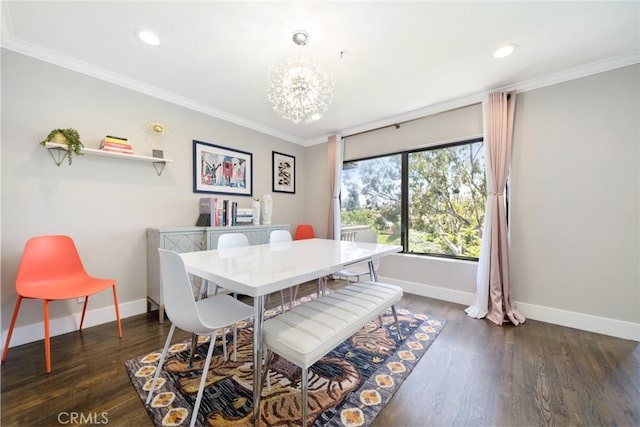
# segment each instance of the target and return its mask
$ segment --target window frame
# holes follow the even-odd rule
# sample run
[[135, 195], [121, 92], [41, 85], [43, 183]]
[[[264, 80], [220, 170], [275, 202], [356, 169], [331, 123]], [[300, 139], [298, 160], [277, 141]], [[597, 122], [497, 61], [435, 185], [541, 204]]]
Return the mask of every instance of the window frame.
[[[435, 144], [425, 147], [415, 148], [394, 152], [343, 161], [343, 170], [345, 164], [401, 155], [400, 187], [400, 238], [402, 249], [401, 253], [406, 254], [467, 261], [473, 261], [477, 262], [480, 258], [436, 253], [411, 252], [408, 250], [409, 234], [409, 155], [413, 153], [417, 153], [442, 149], [481, 142], [485, 142], [483, 137], [475, 137], [467, 139], [440, 144]], [[340, 203], [342, 203], [342, 192], [340, 195]], [[486, 179], [486, 163], [485, 165], [485, 181]]]

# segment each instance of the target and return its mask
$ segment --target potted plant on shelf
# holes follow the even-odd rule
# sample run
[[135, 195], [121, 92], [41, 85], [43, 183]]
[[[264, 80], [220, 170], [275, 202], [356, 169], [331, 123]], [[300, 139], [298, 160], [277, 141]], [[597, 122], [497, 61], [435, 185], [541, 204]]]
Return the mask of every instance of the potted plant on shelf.
[[80, 139], [79, 133], [74, 128], [67, 128], [65, 129], [55, 129], [50, 132], [46, 139], [40, 142], [40, 145], [44, 146], [47, 142], [67, 145], [68, 159], [68, 164], [72, 165], [72, 155], [82, 155], [81, 150], [84, 146]]

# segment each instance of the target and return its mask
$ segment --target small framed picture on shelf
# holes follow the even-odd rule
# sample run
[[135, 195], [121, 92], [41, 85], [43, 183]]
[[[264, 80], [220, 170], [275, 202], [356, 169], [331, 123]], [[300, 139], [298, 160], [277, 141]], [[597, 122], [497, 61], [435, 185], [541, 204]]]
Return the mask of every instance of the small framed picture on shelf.
[[273, 151], [272, 154], [273, 182], [273, 186], [272, 188], [273, 192], [295, 193], [295, 157], [285, 154]]
[[252, 196], [253, 172], [252, 153], [246, 152], [199, 141], [193, 140], [193, 193], [214, 193], [247, 196]]

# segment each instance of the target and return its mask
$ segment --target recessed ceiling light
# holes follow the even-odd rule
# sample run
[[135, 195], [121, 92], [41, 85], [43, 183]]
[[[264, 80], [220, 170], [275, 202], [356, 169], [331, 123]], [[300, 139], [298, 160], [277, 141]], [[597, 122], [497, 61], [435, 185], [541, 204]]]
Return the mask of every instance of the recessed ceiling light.
[[146, 30], [137, 30], [135, 33], [138, 38], [145, 43], [154, 46], [156, 46], [160, 44], [160, 40], [156, 34], [150, 31]]
[[508, 56], [512, 54], [518, 47], [516, 44], [510, 44], [501, 47], [495, 51], [493, 55], [495, 59], [496, 58], [503, 58]]

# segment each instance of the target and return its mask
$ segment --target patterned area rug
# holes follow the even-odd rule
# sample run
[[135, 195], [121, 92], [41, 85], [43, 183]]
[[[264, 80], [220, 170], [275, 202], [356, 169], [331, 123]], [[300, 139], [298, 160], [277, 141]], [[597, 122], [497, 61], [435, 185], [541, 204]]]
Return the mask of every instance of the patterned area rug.
[[[309, 371], [309, 425], [322, 426], [356, 426], [369, 425], [386, 404], [443, 328], [446, 321], [423, 314], [415, 314], [403, 309], [397, 309], [400, 327], [405, 340], [400, 342], [390, 309], [382, 316], [383, 328], [373, 321], [315, 364]], [[227, 333], [228, 362], [224, 360], [221, 340], [217, 340], [196, 425], [227, 426], [252, 425], [252, 324], [239, 323], [237, 362], [232, 361], [232, 335]], [[155, 426], [169, 426], [188, 425], [208, 347], [208, 338], [199, 337], [194, 367], [188, 368], [191, 342], [176, 343], [171, 347], [153, 401], [146, 408]], [[270, 368], [270, 390], [265, 386], [262, 393], [260, 426], [300, 425], [301, 394], [299, 387], [301, 370], [284, 359], [276, 357]], [[144, 404], [162, 349], [142, 355], [125, 363], [125, 368], [140, 398]], [[266, 318], [278, 313], [273, 310], [266, 313]]]

